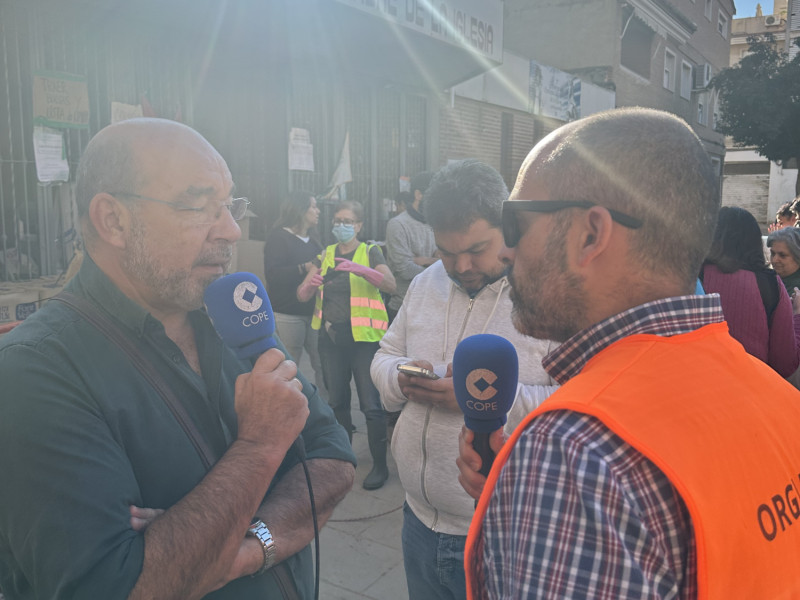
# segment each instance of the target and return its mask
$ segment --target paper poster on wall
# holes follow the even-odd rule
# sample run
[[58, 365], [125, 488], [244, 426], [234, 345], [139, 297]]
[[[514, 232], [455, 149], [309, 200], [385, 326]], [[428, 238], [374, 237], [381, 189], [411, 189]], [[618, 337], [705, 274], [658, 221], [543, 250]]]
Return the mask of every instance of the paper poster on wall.
[[111, 106], [111, 123], [115, 123], [126, 120], [143, 116], [143, 109], [140, 104], [134, 105], [112, 101]]
[[89, 122], [89, 101], [86, 77], [81, 75], [46, 71], [36, 71], [33, 75], [33, 94], [34, 124], [59, 128], [88, 128]]
[[69, 180], [69, 167], [66, 157], [63, 135], [61, 131], [41, 126], [35, 126], [33, 133], [33, 143], [37, 177], [40, 183], [65, 182]]
[[314, 171], [314, 148], [310, 138], [310, 133], [307, 129], [295, 128], [291, 128], [289, 137], [288, 156], [289, 170]]
[[580, 80], [571, 74], [552, 67], [531, 61], [530, 66], [529, 93], [530, 110], [534, 114], [558, 119], [564, 121], [570, 121], [580, 117]]

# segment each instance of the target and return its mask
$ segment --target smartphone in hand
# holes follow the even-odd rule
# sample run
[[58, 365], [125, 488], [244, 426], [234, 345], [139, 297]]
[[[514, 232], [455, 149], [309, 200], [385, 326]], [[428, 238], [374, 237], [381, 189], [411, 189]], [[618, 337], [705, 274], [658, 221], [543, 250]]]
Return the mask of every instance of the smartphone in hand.
[[398, 371], [407, 375], [412, 376], [421, 377], [433, 380], [439, 379], [439, 376], [431, 370], [408, 364], [399, 364], [397, 367]]

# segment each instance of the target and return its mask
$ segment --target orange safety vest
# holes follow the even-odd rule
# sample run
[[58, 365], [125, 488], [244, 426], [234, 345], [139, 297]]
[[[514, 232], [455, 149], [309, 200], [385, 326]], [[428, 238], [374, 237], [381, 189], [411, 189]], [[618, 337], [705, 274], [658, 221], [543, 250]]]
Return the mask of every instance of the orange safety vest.
[[474, 598], [478, 569], [482, 569], [482, 557], [476, 554], [482, 534], [482, 522], [502, 468], [518, 438], [533, 419], [546, 412], [563, 409], [593, 415], [659, 467], [677, 489], [690, 512], [697, 548], [698, 599], [751, 599], [800, 598], [800, 393], [769, 367], [749, 354], [729, 335], [726, 323], [715, 323], [686, 334], [668, 337], [640, 334], [616, 342], [589, 360], [580, 374], [563, 386], [521, 423], [496, 458], [471, 523], [465, 557], [468, 598]]

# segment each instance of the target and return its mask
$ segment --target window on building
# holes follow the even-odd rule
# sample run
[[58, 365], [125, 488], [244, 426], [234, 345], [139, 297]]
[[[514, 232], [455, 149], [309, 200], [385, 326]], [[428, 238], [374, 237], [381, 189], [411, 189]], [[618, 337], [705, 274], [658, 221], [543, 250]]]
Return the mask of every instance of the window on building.
[[705, 0], [705, 6], [704, 13], [707, 20], [711, 21], [712, 17], [712, 6], [713, 0]]
[[698, 95], [697, 114], [697, 121], [699, 124], [706, 125], [706, 93], [702, 93]]
[[501, 137], [500, 160], [500, 172], [507, 185], [511, 183], [512, 187], [515, 179], [517, 169], [514, 168], [513, 159], [513, 149], [514, 117], [513, 113], [503, 112], [501, 116]]
[[671, 91], [674, 91], [675, 77], [676, 55], [670, 49], [665, 49], [664, 60], [663, 87]]
[[716, 131], [719, 117], [719, 110], [718, 106], [719, 102], [716, 90], [712, 93], [708, 95], [707, 102], [707, 112], [710, 119], [709, 125], [712, 129]]
[[649, 80], [651, 76], [651, 67], [650, 60], [652, 43], [654, 32], [641, 21], [634, 17], [629, 20], [623, 18], [622, 25], [624, 32], [621, 42], [621, 49], [620, 62], [622, 66]]
[[680, 92], [681, 97], [688, 100], [691, 98], [691, 91], [693, 86], [692, 77], [692, 67], [689, 63], [682, 61], [681, 69]]
[[723, 38], [727, 39], [728, 33], [728, 21], [727, 17], [723, 14], [721, 10], [718, 14], [718, 22], [717, 27], [718, 31]]
[[711, 160], [712, 166], [717, 177], [718, 178], [720, 177], [721, 173], [721, 169], [722, 163], [720, 159], [720, 158], [711, 156]]

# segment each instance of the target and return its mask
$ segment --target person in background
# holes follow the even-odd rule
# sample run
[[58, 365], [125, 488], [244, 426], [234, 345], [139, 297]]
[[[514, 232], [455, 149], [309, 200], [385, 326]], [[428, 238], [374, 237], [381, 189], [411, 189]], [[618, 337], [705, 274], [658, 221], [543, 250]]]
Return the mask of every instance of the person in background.
[[397, 193], [394, 200], [394, 215], [392, 216], [397, 216], [406, 211], [407, 207], [413, 203], [413, 197], [410, 192], [406, 191], [402, 191]]
[[783, 204], [778, 210], [776, 214], [776, 223], [770, 224], [769, 229], [770, 232], [778, 230], [787, 227], [797, 226], [797, 214], [795, 211], [795, 201]]
[[[500, 255], [511, 267], [514, 326], [527, 335], [563, 342], [543, 360], [544, 369], [563, 385], [528, 416], [503, 445], [501, 431], [491, 435], [490, 444], [498, 453], [482, 491], [468, 537], [465, 561], [470, 598], [516, 598], [800, 598], [800, 528], [797, 523], [800, 405], [798, 392], [767, 365], [748, 354], [728, 332], [718, 295], [692, 295], [700, 267], [710, 247], [719, 208], [718, 178], [700, 139], [684, 121], [669, 113], [640, 108], [607, 111], [564, 125], [539, 142], [526, 158], [502, 215], [506, 249]], [[461, 465], [472, 462], [462, 433]]]
[[794, 200], [790, 203], [791, 210], [794, 214], [796, 218], [794, 225], [796, 227], [800, 227], [800, 195], [792, 199]]
[[775, 272], [769, 269], [763, 254], [760, 228], [754, 216], [744, 209], [737, 207], [721, 207], [710, 250], [699, 273], [706, 293], [719, 293], [724, 316], [732, 336], [740, 342], [748, 352], [769, 365], [784, 378], [794, 373], [800, 363], [800, 346], [797, 341], [800, 334], [800, 315], [793, 315], [793, 303]]
[[[541, 359], [557, 344], [522, 335], [512, 326], [509, 287], [505, 265], [497, 257], [502, 246], [501, 207], [509, 192], [501, 176], [493, 167], [475, 160], [460, 160], [443, 167], [436, 175], [426, 193], [425, 214], [433, 229], [441, 259], [414, 279], [399, 312], [383, 339], [370, 368], [385, 408], [401, 412], [392, 437], [392, 450], [406, 495], [403, 518], [402, 544], [408, 591], [410, 599], [451, 600], [466, 597], [462, 555], [475, 503], [458, 484], [458, 434], [465, 420], [455, 398], [451, 362], [458, 343], [468, 336], [488, 332], [511, 340], [519, 356], [519, 383], [508, 419], [510, 430], [557, 388], [541, 367]], [[441, 378], [433, 380], [398, 373], [398, 365], [407, 363], [434, 371]]]
[[789, 295], [793, 297], [796, 288], [800, 288], [800, 229], [787, 227], [770, 233], [767, 239], [767, 246], [770, 251], [770, 262], [774, 270], [780, 277]]
[[294, 191], [289, 193], [281, 206], [279, 218], [275, 226], [267, 235], [264, 250], [264, 269], [267, 287], [274, 313], [277, 333], [293, 360], [299, 363], [304, 349], [308, 353], [311, 366], [315, 374], [315, 382], [323, 398], [327, 397], [317, 345], [318, 336], [311, 326], [314, 303], [312, 298], [303, 303], [297, 299], [296, 290], [313, 268], [313, 261], [323, 252], [316, 229], [320, 212], [312, 193], [301, 191]]
[[424, 195], [434, 174], [431, 170], [415, 175], [410, 182], [412, 202], [406, 206], [406, 210], [388, 222], [386, 232], [386, 244], [388, 265], [395, 277], [397, 284], [395, 292], [391, 295], [388, 306], [388, 312], [391, 322], [399, 309], [411, 280], [438, 259], [434, 256], [436, 248], [432, 229], [427, 225], [423, 212]]
[[392, 293], [395, 289], [395, 280], [378, 246], [361, 242], [357, 237], [363, 226], [363, 206], [357, 202], [346, 201], [339, 204], [334, 214], [332, 233], [339, 242], [326, 248], [321, 261], [317, 261], [297, 290], [297, 299], [304, 303], [316, 295], [312, 328], [319, 331], [319, 351], [330, 404], [338, 421], [352, 438], [351, 399], [351, 379], [355, 380], [360, 407], [366, 418], [368, 441], [374, 465], [362, 484], [364, 488], [370, 490], [382, 487], [388, 477], [387, 456], [387, 422], [377, 391], [370, 377], [370, 364], [381, 340], [388, 327], [388, 317], [380, 292]]

